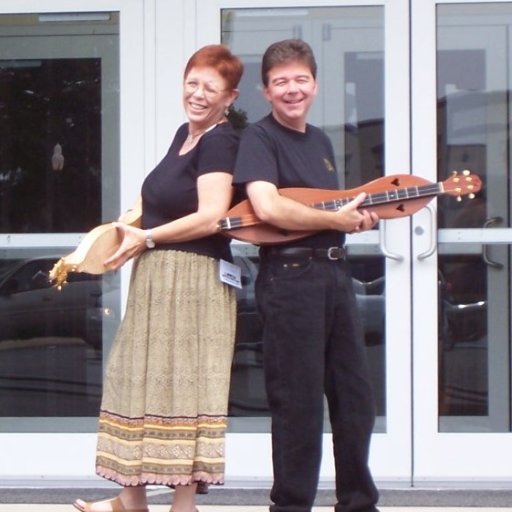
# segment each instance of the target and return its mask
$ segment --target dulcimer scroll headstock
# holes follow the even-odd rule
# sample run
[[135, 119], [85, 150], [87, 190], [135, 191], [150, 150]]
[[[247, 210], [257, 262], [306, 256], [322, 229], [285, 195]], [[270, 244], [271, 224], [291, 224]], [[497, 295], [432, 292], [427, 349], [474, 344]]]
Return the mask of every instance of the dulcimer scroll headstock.
[[472, 174], [469, 170], [465, 170], [460, 173], [454, 171], [452, 175], [442, 183], [444, 193], [455, 196], [457, 201], [461, 201], [463, 195], [467, 195], [470, 199], [474, 198], [476, 193], [481, 190], [482, 186], [481, 180], [478, 175]]
[[[104, 265], [104, 261], [115, 253], [122, 241], [121, 235], [112, 222], [98, 226], [87, 233], [73, 252], [59, 259], [49, 273], [49, 281], [53, 283], [60, 290], [67, 281], [67, 276], [69, 272], [86, 272], [92, 274], [103, 274], [107, 269]], [[119, 218], [119, 221], [136, 227], [140, 227], [141, 214], [141, 210], [136, 208], [127, 212]]]

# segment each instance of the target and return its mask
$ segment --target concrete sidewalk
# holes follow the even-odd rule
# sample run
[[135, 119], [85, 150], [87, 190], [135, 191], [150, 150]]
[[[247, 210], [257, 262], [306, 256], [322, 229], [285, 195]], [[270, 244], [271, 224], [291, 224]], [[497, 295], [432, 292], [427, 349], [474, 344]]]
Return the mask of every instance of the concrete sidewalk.
[[[381, 512], [501, 512], [512, 512], [512, 486], [489, 486], [479, 489], [473, 482], [456, 488], [445, 488], [432, 485], [428, 487], [403, 487], [379, 488], [380, 497], [378, 506]], [[114, 486], [100, 488], [96, 487], [75, 485], [40, 485], [9, 485], [5, 482], [0, 482], [0, 512], [77, 512], [72, 503], [77, 497], [89, 501], [99, 501], [112, 498], [117, 494], [118, 488]], [[200, 512], [268, 512], [269, 488], [241, 487], [212, 487], [207, 495], [197, 495], [197, 506]], [[169, 512], [173, 491], [167, 488], [148, 488], [149, 512]], [[333, 489], [322, 488], [317, 491], [314, 512], [332, 512], [335, 498]]]
[[[41, 505], [37, 504], [7, 505], [0, 505], [0, 512], [77, 512], [75, 508], [71, 505], [51, 505], [47, 504]], [[198, 510], [201, 512], [268, 512], [268, 507], [258, 506], [253, 507], [223, 506], [201, 506]], [[169, 512], [170, 506], [158, 505], [149, 506], [150, 512]], [[331, 509], [322, 507], [314, 509], [314, 512], [326, 512]]]
[[[460, 507], [379, 507], [382, 512], [482, 512], [510, 512], [510, 508], [506, 507], [490, 508]], [[58, 504], [60, 505], [50, 504], [0, 504], [0, 512], [76, 512], [76, 510], [72, 505]], [[243, 506], [203, 505], [199, 507], [199, 512], [268, 512], [268, 506]], [[150, 512], [169, 512], [170, 505], [150, 505]], [[313, 512], [333, 512], [333, 507], [314, 507]]]

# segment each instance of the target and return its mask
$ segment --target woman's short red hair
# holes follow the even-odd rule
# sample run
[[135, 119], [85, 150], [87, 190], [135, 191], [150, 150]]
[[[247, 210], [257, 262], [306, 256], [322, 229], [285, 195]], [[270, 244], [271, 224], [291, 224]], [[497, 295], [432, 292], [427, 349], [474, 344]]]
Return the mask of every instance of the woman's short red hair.
[[237, 88], [243, 72], [243, 64], [239, 58], [231, 53], [231, 52], [225, 45], [207, 45], [196, 51], [189, 59], [185, 68], [184, 75], [185, 79], [191, 69], [195, 67], [210, 67], [215, 69], [226, 81], [228, 88], [233, 89]]

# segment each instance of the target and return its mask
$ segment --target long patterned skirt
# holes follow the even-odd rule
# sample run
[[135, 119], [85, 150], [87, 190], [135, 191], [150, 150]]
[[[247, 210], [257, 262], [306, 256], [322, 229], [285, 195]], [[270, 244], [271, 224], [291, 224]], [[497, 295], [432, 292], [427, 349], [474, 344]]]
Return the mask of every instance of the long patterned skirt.
[[179, 251], [156, 250], [145, 252], [134, 262], [126, 311], [110, 353], [104, 380], [104, 390], [100, 414], [96, 463], [96, 474], [125, 486], [152, 484], [171, 486], [199, 481], [218, 484], [224, 482], [224, 455], [230, 373], [234, 345], [236, 302], [233, 289], [219, 281], [218, 262], [212, 258]]

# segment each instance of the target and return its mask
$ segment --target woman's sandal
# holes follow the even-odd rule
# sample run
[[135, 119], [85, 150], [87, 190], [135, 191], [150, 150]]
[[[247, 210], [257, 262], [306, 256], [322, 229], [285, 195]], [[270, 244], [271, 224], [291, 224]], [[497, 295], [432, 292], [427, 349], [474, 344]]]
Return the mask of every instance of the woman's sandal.
[[[111, 512], [149, 512], [148, 508], [140, 509], [126, 509], [123, 504], [120, 498], [116, 496], [116, 498], [109, 500], [103, 500], [110, 502], [111, 508]], [[81, 512], [92, 512], [92, 506], [96, 503], [100, 502], [87, 502], [80, 500], [79, 503], [77, 499], [72, 505]]]

